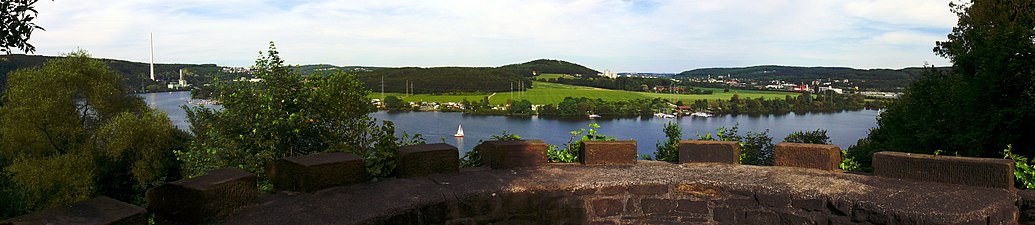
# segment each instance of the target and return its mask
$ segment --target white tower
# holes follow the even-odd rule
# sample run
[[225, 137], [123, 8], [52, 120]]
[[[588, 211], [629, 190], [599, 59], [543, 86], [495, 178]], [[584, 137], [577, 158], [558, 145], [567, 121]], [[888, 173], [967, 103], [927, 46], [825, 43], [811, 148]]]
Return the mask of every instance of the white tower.
[[154, 66], [154, 60], [153, 41], [153, 34], [151, 33], [149, 33], [150, 53], [150, 57], [151, 61], [150, 66], [150, 78], [153, 80], [157, 80], [155, 79]]

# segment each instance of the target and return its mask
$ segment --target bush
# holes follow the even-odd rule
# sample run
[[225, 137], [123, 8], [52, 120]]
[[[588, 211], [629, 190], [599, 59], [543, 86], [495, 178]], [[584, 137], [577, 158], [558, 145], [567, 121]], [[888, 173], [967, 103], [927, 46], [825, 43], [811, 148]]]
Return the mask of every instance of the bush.
[[1016, 187], [1024, 189], [1035, 189], [1035, 167], [1031, 166], [1035, 164], [1035, 159], [1029, 161], [1029, 159], [1023, 156], [1012, 153], [1012, 145], [1007, 145], [1007, 148], [1003, 150], [1002, 154], [1004, 155], [1004, 158], [1012, 159], [1015, 163], [1014, 175], [1016, 180]]
[[580, 128], [580, 130], [568, 132], [572, 135], [571, 136], [563, 149], [558, 149], [558, 146], [552, 145], [548, 145], [547, 156], [549, 162], [574, 163], [579, 161], [579, 153], [582, 145], [582, 141], [595, 140], [615, 140], [615, 138], [597, 133], [596, 129], [600, 128], [599, 124], [593, 123], [588, 124], [589, 129], [584, 128]]
[[[677, 123], [667, 122], [663, 129], [667, 139], [664, 143], [658, 142], [656, 145], [656, 152], [654, 156], [654, 160], [670, 162], [678, 162], [678, 155], [679, 143], [682, 139], [682, 130]], [[644, 159], [651, 159], [645, 155]]]

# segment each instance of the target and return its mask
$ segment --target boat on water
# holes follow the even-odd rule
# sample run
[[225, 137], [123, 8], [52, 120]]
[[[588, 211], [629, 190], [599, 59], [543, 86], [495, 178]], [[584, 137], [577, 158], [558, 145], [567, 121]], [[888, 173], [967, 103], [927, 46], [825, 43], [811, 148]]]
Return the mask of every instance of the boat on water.
[[464, 137], [464, 131], [463, 133], [462, 125], [460, 125], [458, 126], [458, 130], [454, 135], [454, 137]]
[[601, 118], [601, 116], [596, 114], [590, 114], [588, 117], [591, 119], [597, 118]]
[[691, 116], [702, 117], [710, 117], [715, 115], [709, 113], [703, 112], [695, 112], [691, 114]]
[[676, 118], [676, 116], [671, 114], [664, 114], [663, 113], [662, 118], [671, 119]]

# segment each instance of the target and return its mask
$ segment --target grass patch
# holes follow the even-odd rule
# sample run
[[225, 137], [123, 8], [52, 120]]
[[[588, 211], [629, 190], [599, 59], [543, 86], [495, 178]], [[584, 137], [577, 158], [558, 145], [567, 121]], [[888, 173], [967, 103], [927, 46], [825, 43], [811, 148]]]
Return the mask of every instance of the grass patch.
[[[399, 97], [408, 102], [459, 102], [465, 98], [469, 101], [478, 101], [487, 96], [493, 96], [489, 99], [491, 104], [504, 104], [510, 98], [517, 100], [526, 99], [535, 104], [539, 105], [552, 104], [556, 105], [566, 97], [571, 97], [575, 98], [584, 97], [592, 99], [602, 99], [608, 101], [619, 101], [660, 98], [667, 99], [673, 102], [682, 101], [689, 103], [699, 99], [720, 100], [729, 100], [733, 94], [739, 94], [740, 98], [761, 98], [771, 99], [776, 98], [783, 99], [786, 95], [797, 96], [797, 93], [748, 90], [732, 90], [728, 93], [723, 93], [723, 89], [713, 88], [701, 88], [705, 90], [712, 90], [715, 94], [704, 95], [669, 94], [625, 91], [604, 89], [589, 87], [535, 81], [531, 89], [524, 92], [498, 92], [493, 95], [489, 94], [432, 95], [424, 94], [405, 96], [398, 93], [385, 93], [386, 96], [391, 95]], [[372, 93], [371, 98], [380, 98], [380, 93]], [[547, 76], [552, 74], [543, 74]]]

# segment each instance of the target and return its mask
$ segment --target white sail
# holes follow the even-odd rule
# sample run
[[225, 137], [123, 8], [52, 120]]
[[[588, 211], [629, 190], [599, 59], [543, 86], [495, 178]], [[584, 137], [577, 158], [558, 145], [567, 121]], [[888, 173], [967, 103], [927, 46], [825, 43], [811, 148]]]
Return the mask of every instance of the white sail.
[[463, 137], [464, 135], [463, 128], [462, 130], [462, 125], [460, 125], [458, 126], [458, 130], [454, 136], [457, 137]]

